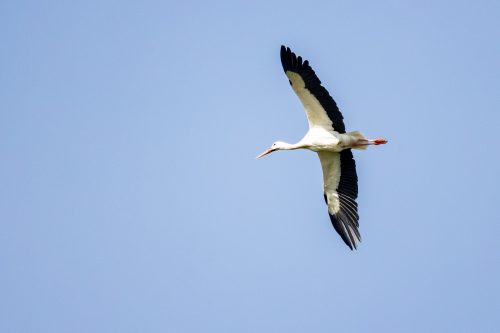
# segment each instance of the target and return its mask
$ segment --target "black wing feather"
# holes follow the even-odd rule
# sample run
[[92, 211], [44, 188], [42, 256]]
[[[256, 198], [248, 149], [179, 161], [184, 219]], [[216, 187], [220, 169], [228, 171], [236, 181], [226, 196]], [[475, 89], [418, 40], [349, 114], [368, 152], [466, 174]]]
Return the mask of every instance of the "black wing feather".
[[[336, 190], [338, 194], [340, 203], [340, 210], [334, 215], [330, 215], [330, 219], [334, 228], [346, 244], [352, 251], [356, 246], [355, 236], [359, 242], [361, 240], [361, 236], [358, 229], [359, 223], [358, 207], [356, 201], [358, 194], [358, 177], [357, 177], [355, 161], [351, 149], [341, 151], [340, 155], [341, 173], [339, 184]], [[354, 236], [351, 231], [351, 229], [354, 233]], [[327, 199], [325, 195], [325, 202]]]
[[321, 84], [321, 82], [309, 64], [309, 63], [306, 59], [303, 63], [301, 56], [297, 57], [290, 49], [282, 45], [280, 54], [282, 66], [285, 72], [290, 71], [299, 74], [305, 82], [305, 86], [316, 98], [327, 113], [328, 116], [332, 122], [334, 130], [341, 134], [345, 132], [345, 126], [343, 121], [343, 117], [336, 103], [325, 88]]

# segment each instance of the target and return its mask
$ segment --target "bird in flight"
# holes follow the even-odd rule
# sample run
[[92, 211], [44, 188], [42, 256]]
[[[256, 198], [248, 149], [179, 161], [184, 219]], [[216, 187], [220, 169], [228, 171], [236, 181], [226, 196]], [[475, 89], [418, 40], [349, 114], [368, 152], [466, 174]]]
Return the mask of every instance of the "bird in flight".
[[278, 141], [274, 142], [270, 148], [256, 157], [259, 158], [278, 150], [308, 149], [318, 153], [323, 173], [323, 186], [324, 196], [331, 222], [334, 228], [349, 248], [353, 250], [361, 240], [359, 229], [359, 219], [357, 202], [358, 190], [356, 167], [351, 149], [365, 149], [370, 145], [378, 145], [388, 143], [385, 139], [367, 139], [360, 131], [346, 132], [342, 115], [333, 99], [322, 85], [308, 61], [296, 56], [288, 47], [282, 46], [280, 53], [282, 66], [292, 88], [303, 104], [309, 124], [309, 129], [305, 136], [298, 142], [294, 144]]

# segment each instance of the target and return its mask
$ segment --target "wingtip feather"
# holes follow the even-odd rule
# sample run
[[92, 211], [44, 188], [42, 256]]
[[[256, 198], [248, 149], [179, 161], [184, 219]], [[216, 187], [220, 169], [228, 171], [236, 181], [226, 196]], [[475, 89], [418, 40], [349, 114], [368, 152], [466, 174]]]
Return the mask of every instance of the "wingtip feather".
[[[356, 225], [349, 221], [344, 221], [344, 215], [340, 214], [335, 214], [333, 215], [329, 214], [332, 225], [341, 238], [348, 247], [352, 250], [357, 250], [357, 246], [361, 241], [361, 236], [358, 229]], [[349, 219], [346, 217], [347, 220]]]

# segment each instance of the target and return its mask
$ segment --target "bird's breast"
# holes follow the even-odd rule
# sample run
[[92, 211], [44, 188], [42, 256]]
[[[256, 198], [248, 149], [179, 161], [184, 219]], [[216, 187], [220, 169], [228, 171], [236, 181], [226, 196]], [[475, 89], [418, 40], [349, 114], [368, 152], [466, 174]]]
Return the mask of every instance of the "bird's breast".
[[310, 130], [303, 139], [307, 144], [309, 149], [318, 152], [322, 151], [339, 152], [343, 149], [340, 139], [333, 133], [327, 131], [321, 130]]

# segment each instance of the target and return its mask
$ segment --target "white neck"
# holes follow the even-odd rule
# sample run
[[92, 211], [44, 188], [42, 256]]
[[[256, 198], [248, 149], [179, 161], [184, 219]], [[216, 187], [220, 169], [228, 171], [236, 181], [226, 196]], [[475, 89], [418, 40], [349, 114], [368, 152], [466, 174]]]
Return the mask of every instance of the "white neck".
[[298, 143], [292, 144], [284, 142], [283, 141], [281, 145], [279, 148], [279, 150], [293, 150], [298, 149], [306, 147], [299, 141]]

